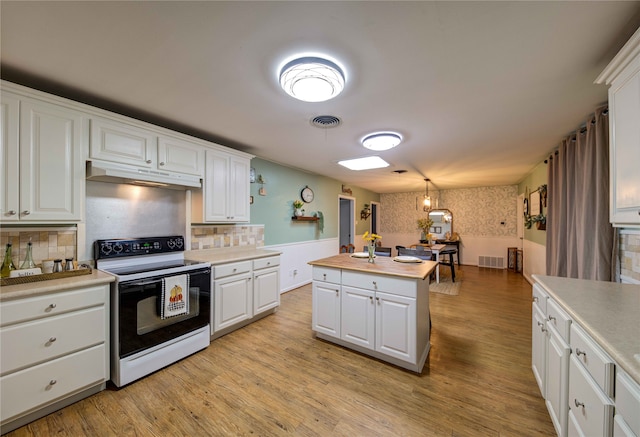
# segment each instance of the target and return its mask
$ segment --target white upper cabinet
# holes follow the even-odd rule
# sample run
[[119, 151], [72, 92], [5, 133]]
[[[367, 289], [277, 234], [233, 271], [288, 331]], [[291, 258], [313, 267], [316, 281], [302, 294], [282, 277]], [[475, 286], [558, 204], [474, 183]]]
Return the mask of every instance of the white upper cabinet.
[[157, 167], [157, 138], [154, 133], [142, 128], [116, 121], [93, 117], [91, 123], [90, 158], [134, 165], [139, 167], [152, 168]]
[[248, 222], [250, 218], [249, 198], [250, 192], [249, 180], [250, 158], [213, 149], [207, 149], [205, 156], [205, 171], [203, 188], [194, 192], [192, 200], [192, 222], [231, 223]]
[[158, 137], [158, 168], [197, 176], [202, 176], [203, 174], [205, 151], [203, 147], [174, 137], [164, 135]]
[[1, 203], [3, 222], [76, 222], [83, 220], [84, 174], [83, 145], [83, 133], [85, 118], [81, 112], [51, 103], [2, 91], [2, 132], [1, 136], [3, 184]]
[[610, 85], [609, 92], [610, 154], [610, 221], [614, 226], [623, 227], [640, 227], [640, 173], [638, 167], [640, 160], [640, 28], [616, 56], [595, 82]]
[[140, 126], [98, 117], [92, 117], [91, 126], [90, 158], [95, 159], [131, 165], [141, 168], [170, 171], [197, 176], [203, 176], [204, 158], [204, 147], [186, 140], [168, 135], [160, 135], [153, 131]]

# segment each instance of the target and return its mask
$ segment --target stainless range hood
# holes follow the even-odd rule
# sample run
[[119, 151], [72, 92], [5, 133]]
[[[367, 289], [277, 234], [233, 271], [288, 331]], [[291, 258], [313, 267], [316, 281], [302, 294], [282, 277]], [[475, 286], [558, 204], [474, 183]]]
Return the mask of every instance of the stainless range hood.
[[87, 161], [86, 174], [87, 180], [115, 183], [120, 183], [163, 188], [181, 190], [185, 190], [191, 188], [201, 188], [201, 179], [197, 176], [189, 175], [167, 171], [163, 171], [144, 168], [122, 164], [93, 160]]

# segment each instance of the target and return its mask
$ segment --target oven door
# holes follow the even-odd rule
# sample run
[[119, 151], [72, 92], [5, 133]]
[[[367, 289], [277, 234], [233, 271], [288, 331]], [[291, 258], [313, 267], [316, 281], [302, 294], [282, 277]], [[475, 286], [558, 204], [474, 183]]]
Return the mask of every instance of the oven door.
[[189, 304], [187, 313], [170, 317], [162, 318], [161, 302], [164, 291], [164, 280], [179, 275], [163, 276], [155, 276], [137, 280], [118, 282], [114, 302], [117, 324], [117, 344], [113, 345], [119, 348], [119, 357], [123, 358], [181, 336], [209, 324], [210, 316], [211, 281], [211, 268], [190, 271], [185, 273], [188, 277], [188, 294]]

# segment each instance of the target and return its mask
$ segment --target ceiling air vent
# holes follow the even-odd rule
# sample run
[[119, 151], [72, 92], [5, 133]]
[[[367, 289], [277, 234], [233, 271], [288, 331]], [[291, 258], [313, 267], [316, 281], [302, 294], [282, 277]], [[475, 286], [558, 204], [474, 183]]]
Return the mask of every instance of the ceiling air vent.
[[340, 118], [330, 115], [321, 115], [315, 117], [311, 119], [311, 125], [320, 128], [333, 128], [339, 126], [341, 122]]

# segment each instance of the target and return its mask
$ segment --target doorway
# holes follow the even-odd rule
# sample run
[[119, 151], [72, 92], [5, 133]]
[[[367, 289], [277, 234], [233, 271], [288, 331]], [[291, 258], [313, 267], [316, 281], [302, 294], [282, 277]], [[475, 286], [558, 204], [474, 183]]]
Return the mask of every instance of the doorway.
[[339, 198], [339, 242], [338, 247], [354, 243], [355, 223], [355, 198], [340, 195]]
[[370, 232], [376, 234], [380, 235], [379, 229], [380, 207], [380, 202], [371, 202]]

